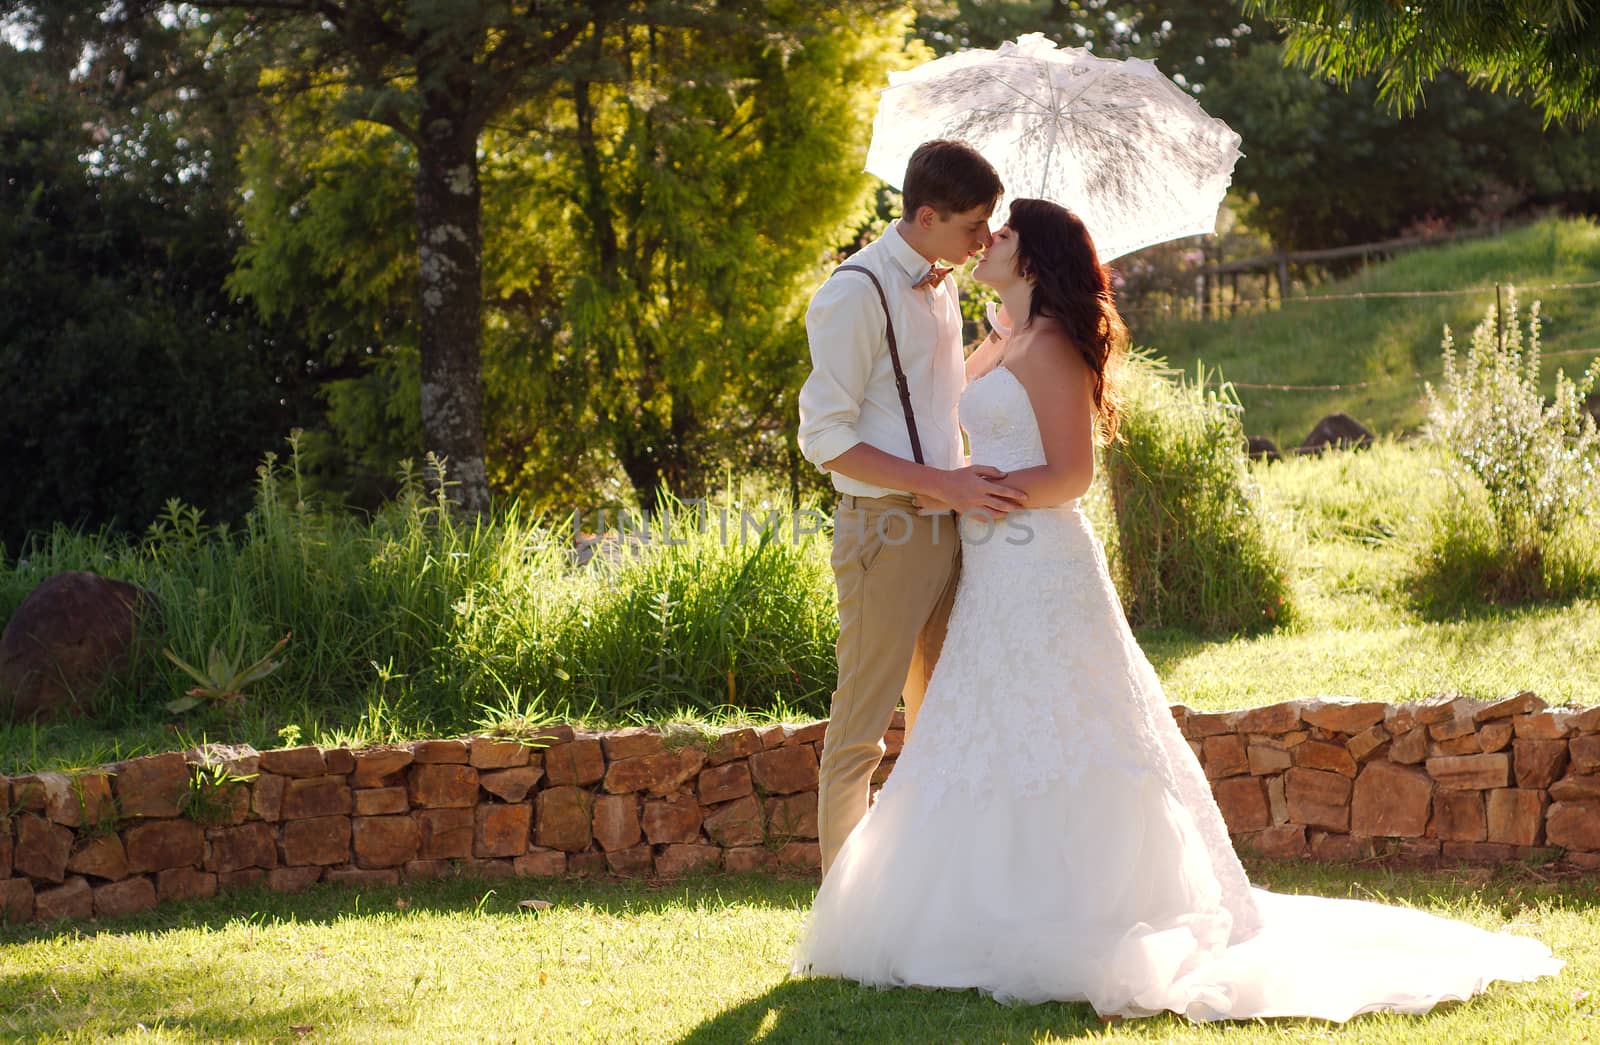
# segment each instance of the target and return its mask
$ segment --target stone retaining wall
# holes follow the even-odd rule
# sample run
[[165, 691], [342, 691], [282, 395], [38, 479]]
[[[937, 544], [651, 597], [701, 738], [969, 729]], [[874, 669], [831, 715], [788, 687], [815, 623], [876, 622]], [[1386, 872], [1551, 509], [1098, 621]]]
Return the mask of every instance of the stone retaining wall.
[[[496, 876], [671, 875], [695, 869], [816, 871], [816, 769], [826, 723], [729, 730], [715, 737], [637, 727], [595, 735], [556, 725], [520, 740], [481, 736], [360, 749], [299, 747], [268, 751], [222, 746], [143, 757], [75, 774], [43, 773], [0, 779], [0, 914], [8, 921], [113, 915], [255, 882], [291, 892], [321, 881], [386, 883], [464, 871]], [[1527, 692], [1494, 704], [1443, 697], [1414, 706], [1305, 700], [1215, 715], [1173, 707], [1175, 718], [1203, 763], [1236, 843], [1268, 855], [1339, 859], [1374, 857], [1482, 862], [1559, 856], [1583, 867], [1600, 868], [1600, 709], [1551, 709]], [[885, 739], [889, 755], [873, 780], [885, 780], [905, 734], [898, 715]], [[215, 783], [220, 768], [249, 780]]]

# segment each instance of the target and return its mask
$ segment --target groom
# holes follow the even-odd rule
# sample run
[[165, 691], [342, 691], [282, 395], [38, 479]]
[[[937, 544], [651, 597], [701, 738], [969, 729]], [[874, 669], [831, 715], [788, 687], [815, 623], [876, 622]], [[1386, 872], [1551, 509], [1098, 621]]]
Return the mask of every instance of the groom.
[[[1002, 484], [1005, 473], [983, 466], [966, 466], [956, 404], [965, 384], [961, 318], [954, 280], [939, 260], [959, 265], [991, 243], [988, 222], [1003, 186], [992, 166], [964, 142], [930, 141], [915, 150], [903, 181], [903, 216], [826, 280], [811, 301], [805, 317], [813, 368], [800, 393], [798, 442], [805, 457], [830, 474], [841, 498], [834, 517], [832, 565], [839, 594], [838, 674], [820, 767], [818, 820], [823, 874], [868, 806], [871, 777], [886, 752], [882, 738], [902, 696], [910, 729], [942, 646], [959, 570], [959, 537], [954, 513], [985, 512], [997, 519], [1021, 504], [1021, 493]], [[940, 504], [944, 511], [920, 510], [918, 504]]]

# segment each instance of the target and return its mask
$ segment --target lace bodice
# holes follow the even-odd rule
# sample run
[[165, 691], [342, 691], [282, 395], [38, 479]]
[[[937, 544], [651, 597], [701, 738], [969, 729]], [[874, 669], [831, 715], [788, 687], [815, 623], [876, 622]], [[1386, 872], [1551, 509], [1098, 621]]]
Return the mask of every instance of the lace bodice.
[[971, 461], [1009, 471], [1038, 466], [1047, 461], [1038, 427], [1025, 390], [1013, 372], [1003, 366], [997, 366], [969, 383], [958, 402], [961, 424], [969, 439]]

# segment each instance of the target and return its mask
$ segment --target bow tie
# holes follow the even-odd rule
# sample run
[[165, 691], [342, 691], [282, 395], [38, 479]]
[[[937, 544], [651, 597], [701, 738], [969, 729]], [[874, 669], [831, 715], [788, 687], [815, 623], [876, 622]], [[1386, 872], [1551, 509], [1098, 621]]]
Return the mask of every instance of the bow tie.
[[935, 264], [930, 267], [929, 272], [912, 285], [912, 289], [936, 288], [953, 269], [948, 267], [942, 267]]

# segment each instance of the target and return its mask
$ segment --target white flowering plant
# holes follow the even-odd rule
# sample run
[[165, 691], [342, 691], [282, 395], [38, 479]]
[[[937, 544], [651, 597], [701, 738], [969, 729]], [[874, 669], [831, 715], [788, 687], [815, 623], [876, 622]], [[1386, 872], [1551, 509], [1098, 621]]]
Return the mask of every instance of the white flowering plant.
[[1470, 553], [1477, 595], [1497, 602], [1572, 594], [1600, 577], [1591, 577], [1565, 552], [1587, 542], [1574, 539], [1600, 521], [1600, 433], [1584, 402], [1600, 379], [1600, 359], [1577, 382], [1558, 371], [1551, 400], [1540, 391], [1541, 357], [1540, 302], [1528, 309], [1525, 335], [1514, 287], [1500, 316], [1493, 304], [1473, 331], [1464, 357], [1459, 357], [1448, 326], [1443, 338], [1443, 373], [1440, 388], [1427, 384], [1428, 438], [1446, 451], [1454, 497], [1434, 530], [1432, 557], [1435, 572], [1461, 574], [1464, 553]]

